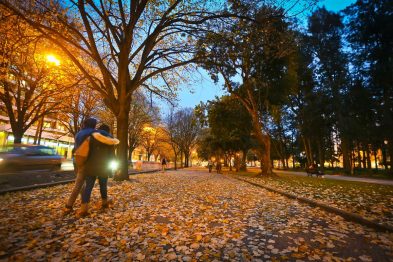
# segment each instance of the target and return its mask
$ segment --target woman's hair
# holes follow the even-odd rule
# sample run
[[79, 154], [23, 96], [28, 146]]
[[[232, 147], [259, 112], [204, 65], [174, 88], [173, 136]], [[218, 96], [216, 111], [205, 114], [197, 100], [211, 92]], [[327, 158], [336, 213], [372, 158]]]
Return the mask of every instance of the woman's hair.
[[101, 124], [98, 129], [100, 130], [107, 131], [105, 132], [110, 133], [110, 127], [109, 126], [105, 124]]
[[96, 127], [97, 121], [96, 119], [92, 118], [89, 118], [85, 119], [83, 123], [82, 128], [92, 128], [94, 129]]

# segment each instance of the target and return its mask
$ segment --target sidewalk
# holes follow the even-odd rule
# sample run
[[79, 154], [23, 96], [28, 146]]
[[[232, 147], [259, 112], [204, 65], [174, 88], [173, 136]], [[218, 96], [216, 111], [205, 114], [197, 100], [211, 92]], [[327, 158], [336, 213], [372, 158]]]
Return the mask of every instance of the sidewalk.
[[67, 260], [128, 261], [330, 261], [389, 261], [393, 254], [392, 235], [378, 232], [356, 223], [349, 222], [338, 216], [285, 197], [234, 179], [228, 176], [208, 172], [204, 169], [188, 169], [148, 175], [143, 174], [132, 176], [130, 181], [110, 182], [109, 195], [114, 201], [114, 205], [109, 209], [103, 211], [94, 205], [99, 203], [99, 191], [97, 187], [93, 191], [90, 216], [80, 219], [76, 218], [74, 213], [63, 217], [61, 211], [65, 198], [69, 193], [72, 185], [64, 185], [30, 191], [13, 193], [0, 197], [3, 204], [0, 208], [0, 259], [8, 259], [12, 261], [34, 260], [57, 261]]
[[[374, 179], [370, 178], [362, 178], [354, 177], [339, 175], [324, 175], [324, 178], [329, 179], [339, 180], [360, 182], [377, 184], [386, 185], [393, 185], [393, 180]], [[291, 171], [287, 171], [279, 169], [274, 169], [275, 172], [279, 173], [295, 175], [303, 176], [307, 176], [307, 172]]]

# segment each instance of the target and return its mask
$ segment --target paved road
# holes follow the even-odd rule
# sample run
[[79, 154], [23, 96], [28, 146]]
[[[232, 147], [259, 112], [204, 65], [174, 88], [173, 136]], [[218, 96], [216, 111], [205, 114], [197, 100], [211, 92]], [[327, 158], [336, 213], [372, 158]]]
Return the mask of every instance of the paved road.
[[[11, 190], [17, 188], [27, 187], [32, 186], [46, 184], [72, 180], [75, 179], [74, 168], [71, 160], [63, 162], [60, 170], [54, 171], [50, 169], [32, 170], [6, 171], [0, 171], [0, 192], [5, 191]], [[130, 174], [147, 171], [151, 171], [152, 169], [157, 170], [154, 166], [148, 166], [141, 170], [129, 170]]]
[[[324, 175], [324, 178], [329, 179], [339, 180], [352, 181], [368, 183], [380, 184], [385, 185], [393, 185], [393, 180], [374, 179], [370, 178], [363, 178], [353, 177], [338, 175]], [[296, 175], [305, 176], [307, 176], [306, 172], [291, 171], [287, 171], [276, 169], [275, 172], [279, 173]]]
[[44, 189], [16, 193], [0, 197], [0, 258], [9, 258], [13, 260], [69, 260], [146, 261], [275, 261], [279, 260], [328, 261], [340, 261], [344, 259], [355, 261], [389, 261], [393, 254], [391, 235], [379, 233], [355, 223], [348, 222], [339, 217], [323, 211], [223, 175], [206, 173], [206, 169], [200, 170], [186, 170], [144, 174], [132, 176], [129, 182], [110, 182], [109, 195], [114, 201], [114, 207], [103, 212], [97, 208], [94, 202], [98, 202], [99, 192], [96, 187], [93, 193], [91, 214], [87, 218], [77, 219], [74, 214], [63, 217], [60, 211], [72, 185], [65, 185]]

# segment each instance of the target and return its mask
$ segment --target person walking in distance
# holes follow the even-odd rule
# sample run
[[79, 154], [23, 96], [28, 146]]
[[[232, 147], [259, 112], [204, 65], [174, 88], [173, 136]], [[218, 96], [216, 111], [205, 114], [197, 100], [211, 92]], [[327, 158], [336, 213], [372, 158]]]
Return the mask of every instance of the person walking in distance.
[[217, 174], [221, 174], [222, 168], [222, 166], [221, 161], [217, 161], [216, 168]]
[[208, 165], [209, 173], [211, 173], [213, 167], [213, 163], [212, 160], [209, 159], [208, 161]]
[[[105, 208], [109, 207], [107, 188], [108, 177], [110, 176], [112, 171], [111, 166], [111, 162], [115, 160], [114, 145], [118, 144], [120, 140], [103, 135], [98, 132], [94, 132], [89, 139], [89, 152], [88, 157], [85, 163], [83, 172], [84, 172], [86, 182], [86, 186], [82, 192], [82, 204], [78, 215], [82, 217], [88, 215], [88, 206], [93, 188], [97, 178], [99, 182], [102, 203], [100, 207]], [[110, 130], [106, 124], [102, 124], [97, 131], [103, 131], [109, 134]]]
[[164, 172], [166, 168], [167, 162], [165, 157], [163, 157], [161, 162], [162, 166], [162, 171]]

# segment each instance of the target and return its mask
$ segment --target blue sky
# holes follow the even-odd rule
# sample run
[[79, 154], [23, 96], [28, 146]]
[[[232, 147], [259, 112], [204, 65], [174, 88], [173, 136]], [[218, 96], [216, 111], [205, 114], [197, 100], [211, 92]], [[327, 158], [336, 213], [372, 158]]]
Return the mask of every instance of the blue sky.
[[[205, 102], [209, 100], [213, 100], [217, 96], [219, 97], [225, 94], [225, 92], [222, 87], [222, 83], [214, 84], [208, 75], [204, 70], [200, 69], [198, 74], [197, 72], [193, 77], [193, 81], [180, 87], [180, 90], [178, 96], [178, 105], [180, 108], [189, 107], [194, 107], [200, 103], [201, 101]], [[337, 12], [343, 9], [356, 1], [357, 0], [323, 0], [319, 2], [319, 6], [325, 6], [329, 10]], [[168, 112], [169, 105], [160, 103], [162, 106], [162, 113]]]

